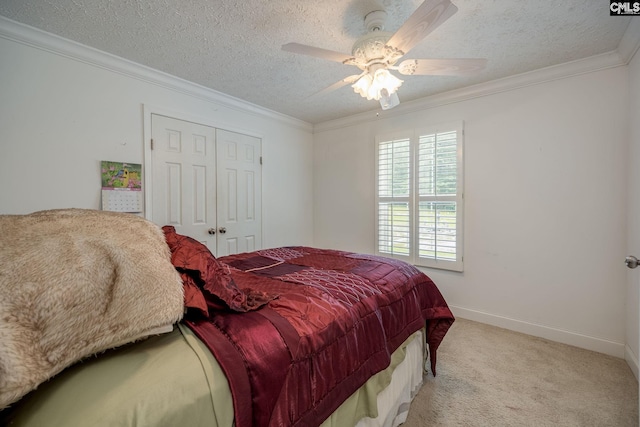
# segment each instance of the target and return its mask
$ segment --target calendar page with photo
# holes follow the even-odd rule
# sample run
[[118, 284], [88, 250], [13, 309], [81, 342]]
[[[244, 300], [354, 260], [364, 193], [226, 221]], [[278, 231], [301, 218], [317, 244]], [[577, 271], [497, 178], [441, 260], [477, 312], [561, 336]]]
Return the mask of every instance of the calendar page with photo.
[[136, 213], [142, 212], [143, 208], [143, 195], [141, 183], [141, 164], [128, 163], [108, 161], [101, 161], [102, 210], [110, 211]]

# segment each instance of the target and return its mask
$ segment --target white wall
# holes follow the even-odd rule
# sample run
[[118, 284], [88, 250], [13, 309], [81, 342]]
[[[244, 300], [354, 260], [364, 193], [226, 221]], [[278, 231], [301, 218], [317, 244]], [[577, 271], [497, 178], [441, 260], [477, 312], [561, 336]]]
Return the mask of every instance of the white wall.
[[364, 252], [374, 252], [374, 138], [376, 134], [405, 128], [463, 120], [465, 124], [465, 222], [464, 273], [427, 270], [457, 315], [623, 357], [624, 351], [625, 325], [626, 272], [622, 263], [626, 249], [626, 159], [628, 143], [628, 96], [627, 67], [620, 66], [384, 118], [375, 117], [352, 124], [319, 126], [314, 137], [314, 179], [315, 245]]
[[[629, 65], [630, 103], [629, 111], [630, 117], [630, 143], [628, 159], [628, 209], [627, 224], [628, 246], [627, 254], [640, 257], [640, 140], [640, 54], [636, 53]], [[626, 350], [625, 357], [638, 378], [638, 361], [640, 354], [639, 331], [640, 268], [627, 271], [627, 287]]]
[[0, 214], [19, 214], [45, 209], [71, 207], [99, 209], [100, 205], [100, 160], [107, 160], [143, 163], [144, 104], [191, 116], [206, 117], [219, 127], [261, 136], [263, 152], [263, 243], [265, 247], [292, 244], [312, 244], [312, 134], [310, 125], [260, 108], [126, 62], [40, 32], [0, 19], [0, 166]]

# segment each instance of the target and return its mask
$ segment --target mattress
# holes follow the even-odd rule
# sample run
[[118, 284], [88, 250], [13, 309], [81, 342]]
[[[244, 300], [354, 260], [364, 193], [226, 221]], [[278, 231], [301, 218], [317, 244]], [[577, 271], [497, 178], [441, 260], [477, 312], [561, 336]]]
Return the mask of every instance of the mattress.
[[[174, 426], [179, 425], [217, 427], [232, 427], [234, 422], [233, 405], [228, 383], [219, 365], [207, 348], [188, 328], [179, 324], [172, 332], [127, 345], [81, 361], [42, 385], [11, 408], [0, 413], [0, 419], [3, 425], [27, 427], [46, 426], [84, 427], [88, 425], [131, 426]], [[390, 366], [377, 374], [351, 396], [323, 423], [322, 427], [337, 427], [358, 425], [362, 427], [395, 425], [404, 420], [407, 403], [422, 382], [424, 337], [421, 330], [409, 337], [393, 354]]]

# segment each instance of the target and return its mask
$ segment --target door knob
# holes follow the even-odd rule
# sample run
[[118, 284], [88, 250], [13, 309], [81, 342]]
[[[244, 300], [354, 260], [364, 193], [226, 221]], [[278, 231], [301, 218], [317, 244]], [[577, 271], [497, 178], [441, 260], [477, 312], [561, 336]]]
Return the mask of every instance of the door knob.
[[634, 256], [627, 256], [625, 259], [625, 263], [627, 267], [633, 269], [637, 267], [640, 263], [638, 259]]
[[225, 227], [221, 227], [217, 230], [222, 234], [226, 233], [226, 229]]
[[216, 231], [215, 228], [209, 228], [208, 230], [208, 234], [213, 235], [215, 235]]

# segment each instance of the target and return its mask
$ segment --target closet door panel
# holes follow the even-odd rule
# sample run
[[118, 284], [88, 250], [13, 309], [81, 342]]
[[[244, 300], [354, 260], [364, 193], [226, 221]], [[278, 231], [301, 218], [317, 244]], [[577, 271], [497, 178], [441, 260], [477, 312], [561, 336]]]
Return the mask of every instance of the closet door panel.
[[210, 230], [215, 230], [217, 225], [216, 194], [216, 167], [215, 128], [152, 113], [151, 118], [153, 147], [151, 157], [152, 165], [152, 221], [160, 226], [171, 225], [175, 227], [177, 232], [191, 237], [203, 243], [215, 254], [217, 244], [216, 237]]
[[261, 228], [261, 139], [238, 133], [217, 129], [216, 134], [218, 190], [218, 256], [255, 250], [260, 248], [262, 243]]

